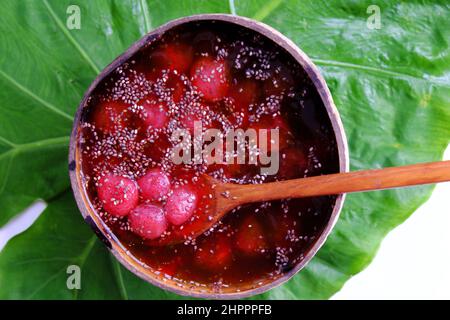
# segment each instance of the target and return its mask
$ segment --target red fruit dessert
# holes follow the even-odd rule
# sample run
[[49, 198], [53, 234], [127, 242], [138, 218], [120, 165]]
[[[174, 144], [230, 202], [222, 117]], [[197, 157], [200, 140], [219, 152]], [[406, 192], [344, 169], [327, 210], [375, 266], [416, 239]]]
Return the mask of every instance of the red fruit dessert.
[[[276, 114], [273, 116], [265, 116], [261, 117], [258, 121], [250, 125], [250, 127], [257, 131], [258, 139], [258, 147], [261, 151], [265, 153], [270, 152], [277, 152], [285, 148], [293, 142], [293, 136], [287, 123], [280, 115]], [[267, 143], [262, 143], [259, 138], [261, 129], [267, 130]], [[271, 133], [271, 129], [278, 129], [278, 144], [274, 138]]]
[[235, 106], [236, 111], [243, 111], [248, 112], [249, 106], [255, 102], [257, 98], [258, 94], [259, 87], [257, 82], [249, 79], [245, 79], [240, 82], [238, 82], [231, 87], [229, 93], [230, 98], [232, 99]]
[[93, 125], [100, 130], [105, 133], [113, 133], [117, 131], [117, 129], [122, 128], [125, 126], [128, 119], [127, 109], [128, 105], [120, 101], [109, 100], [100, 102], [94, 110], [92, 115]]
[[154, 201], [161, 201], [161, 199], [169, 193], [171, 186], [169, 178], [166, 174], [159, 169], [150, 169], [144, 176], [140, 178], [137, 182], [141, 191], [142, 196], [147, 200]]
[[174, 102], [176, 103], [180, 103], [180, 102], [184, 97], [186, 93], [187, 88], [186, 81], [186, 77], [180, 76], [176, 74], [172, 73], [173, 74], [170, 74], [166, 84], [167, 84], [167, 87], [171, 89], [171, 96]]
[[296, 216], [280, 214], [279, 217], [271, 217], [267, 219], [268, 229], [268, 233], [270, 237], [270, 241], [272, 242], [272, 247], [277, 248], [288, 248], [295, 243], [299, 241], [301, 234], [301, 226], [298, 220], [299, 216]]
[[267, 248], [268, 248], [265, 234], [262, 226], [255, 216], [251, 215], [245, 217], [241, 223], [235, 236], [236, 246], [238, 250], [245, 254], [251, 255], [264, 253]]
[[164, 212], [162, 208], [158, 206], [149, 204], [144, 204], [139, 206], [132, 210], [128, 218], [131, 230], [138, 235], [145, 239], [155, 239], [159, 237], [166, 231], [167, 227], [167, 221]]
[[221, 59], [216, 59], [208, 56], [206, 57], [202, 57], [195, 61], [190, 72], [193, 85], [195, 86], [205, 100], [212, 101], [220, 100], [226, 95], [229, 85], [229, 73], [227, 65], [225, 61]]
[[[192, 135], [194, 132], [194, 130], [196, 122], [201, 125], [203, 126], [203, 120], [201, 114], [201, 112], [197, 112], [196, 114], [185, 114], [181, 115], [179, 120], [180, 128], [181, 128], [188, 130]], [[199, 109], [201, 108], [200, 106]]]
[[168, 109], [166, 103], [161, 101], [154, 95], [148, 95], [136, 104], [143, 107], [143, 122], [146, 127], [150, 129], [160, 129], [166, 126], [169, 118], [168, 115]]
[[158, 137], [151, 141], [150, 141], [144, 145], [143, 152], [144, 153], [146, 158], [149, 160], [156, 162], [161, 162], [167, 152], [171, 148], [171, 144], [168, 137], [163, 134], [158, 136]]
[[198, 247], [195, 253], [195, 262], [200, 268], [211, 271], [219, 272], [229, 266], [232, 261], [233, 256], [232, 253], [232, 246], [231, 239], [224, 233], [217, 233], [209, 237], [206, 237]]
[[160, 265], [157, 268], [158, 270], [166, 275], [170, 276], [174, 276], [177, 272], [177, 270], [182, 270], [183, 266], [183, 259], [179, 256], [175, 256], [177, 257], [170, 258], [166, 261], [161, 261]]
[[229, 90], [228, 94], [231, 99], [234, 108], [233, 113], [231, 120], [232, 121], [240, 123], [240, 127], [247, 128], [249, 121], [250, 110], [252, 106], [256, 101], [259, 94], [258, 91], [259, 90], [257, 82], [249, 79], [245, 79], [241, 81], [234, 84]]
[[283, 178], [287, 179], [300, 176], [304, 176], [308, 167], [308, 159], [306, 154], [302, 150], [295, 148], [288, 148], [280, 151], [280, 159], [279, 176]]
[[[250, 204], [236, 208], [204, 234], [193, 238], [193, 232], [199, 226], [212, 220], [212, 190], [210, 176], [224, 183], [251, 184], [338, 172], [339, 160], [333, 128], [320, 96], [304, 70], [286, 51], [280, 50], [272, 41], [236, 26], [219, 22], [202, 21], [194, 24], [186, 24], [165, 32], [142, 47], [121, 66], [100, 82], [84, 108], [78, 137], [82, 172], [81, 177], [86, 194], [99, 216], [129, 253], [156, 274], [170, 279], [181, 287], [218, 292], [239, 287], [242, 291], [278, 279], [305, 257], [328, 222], [334, 203], [334, 197], [321, 197], [308, 202], [297, 199]], [[180, 162], [174, 161], [173, 152], [180, 139], [176, 134], [180, 128], [186, 128], [193, 138], [195, 121], [201, 122], [203, 131], [201, 150], [185, 149], [180, 153], [190, 155]], [[244, 135], [245, 164], [207, 161], [226, 150], [226, 138], [230, 132], [235, 132], [232, 154], [237, 154], [239, 143]], [[257, 146], [251, 145], [244, 133], [249, 128], [261, 131], [279, 128], [279, 145], [272, 147], [259, 141]], [[280, 161], [277, 173], [262, 172], [269, 166], [257, 157], [258, 163], [250, 163], [250, 150], [267, 151], [267, 159]], [[170, 236], [179, 236], [184, 242], [174, 244], [169, 242]], [[202, 151], [216, 142], [220, 142], [212, 153]]]
[[290, 73], [286, 68], [281, 66], [273, 71], [272, 77], [268, 78], [264, 83], [264, 90], [267, 96], [272, 96], [283, 97], [286, 93], [292, 89], [294, 85], [294, 81]]
[[150, 58], [150, 62], [155, 66], [161, 69], [175, 70], [180, 73], [184, 73], [188, 72], [192, 62], [193, 56], [193, 51], [192, 47], [187, 45], [178, 43], [165, 45], [151, 54]]
[[110, 214], [117, 217], [125, 216], [138, 204], [138, 189], [135, 181], [128, 178], [110, 174], [107, 174], [100, 179], [97, 185], [97, 191], [99, 199], [101, 202], [104, 209]]
[[165, 208], [168, 221], [174, 225], [178, 226], [184, 223], [189, 220], [193, 214], [196, 208], [198, 198], [195, 192], [190, 186], [186, 185], [187, 186], [180, 186], [174, 189], [172, 194], [168, 198]]

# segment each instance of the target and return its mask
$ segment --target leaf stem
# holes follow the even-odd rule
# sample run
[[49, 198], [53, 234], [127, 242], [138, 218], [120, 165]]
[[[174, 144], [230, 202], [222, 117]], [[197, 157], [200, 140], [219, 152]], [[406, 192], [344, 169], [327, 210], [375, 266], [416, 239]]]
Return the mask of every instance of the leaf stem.
[[125, 285], [120, 264], [113, 254], [109, 253], [108, 252], [112, 265], [113, 269], [117, 279], [117, 284], [119, 288], [120, 292], [121, 295], [124, 300], [129, 300], [128, 294]]
[[424, 78], [416, 76], [409, 74], [383, 69], [376, 67], [374, 67], [357, 64], [345, 62], [333, 60], [328, 60], [316, 58], [310, 58], [314, 63], [319, 65], [326, 66], [346, 68], [358, 70], [363, 70], [369, 72], [377, 73], [383, 75], [401, 79], [409, 79], [434, 83], [438, 85], [443, 85], [441, 86], [449, 87], [450, 85], [444, 81], [434, 78]]
[[70, 138], [69, 136], [62, 136], [64, 137], [51, 138], [42, 140], [38, 140], [33, 142], [22, 144], [17, 144], [12, 148], [8, 150], [2, 154], [0, 154], [0, 160], [9, 155], [30, 150], [37, 148], [58, 145], [68, 145]]
[[234, 0], [229, 0], [229, 4], [230, 12], [232, 15], [237, 15], [236, 10], [236, 9], [235, 5]]
[[283, 0], [275, 0], [268, 2], [267, 5], [263, 5], [260, 10], [259, 10], [253, 15], [253, 19], [256, 20], [260, 21], [264, 20], [267, 16], [281, 4]]

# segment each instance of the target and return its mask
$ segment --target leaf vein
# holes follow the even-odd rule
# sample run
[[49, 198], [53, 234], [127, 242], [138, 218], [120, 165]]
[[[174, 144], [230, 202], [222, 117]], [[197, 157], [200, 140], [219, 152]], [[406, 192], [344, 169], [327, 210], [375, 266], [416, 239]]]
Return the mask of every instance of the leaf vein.
[[236, 9], [235, 5], [234, 0], [229, 0], [229, 4], [230, 12], [232, 15], [237, 15], [236, 10]]
[[150, 15], [148, 6], [146, 1], [144, 0], [140, 0], [140, 4], [143, 15], [145, 25], [146, 29], [146, 32], [150, 32], [153, 28], [152, 28]]
[[275, 10], [283, 1], [284, 0], [273, 0], [266, 5], [261, 7], [253, 16], [253, 19], [256, 20], [260, 21], [264, 20], [267, 16], [271, 14], [271, 12]]
[[34, 296], [40, 291], [44, 289], [48, 284], [59, 276], [59, 274], [65, 270], [67, 269], [64, 267], [58, 271], [52, 276], [50, 277], [40, 286], [27, 297], [26, 298], [25, 300], [29, 300]]
[[72, 44], [77, 50], [84, 59], [85, 59], [92, 69], [96, 74], [100, 73], [100, 69], [95, 63], [89, 56], [83, 48], [80, 43], [76, 42], [78, 41], [73, 37], [53, 10], [49, 4], [47, 0], [44, 0], [43, 3], [46, 8], [58, 27], [60, 28], [63, 33]]
[[71, 121], [73, 120], [73, 117], [66, 113], [60, 110], [56, 107], [50, 103], [44, 100], [40, 97], [21, 84], [1, 70], [0, 71], [0, 75], [1, 75], [12, 84], [21, 91], [35, 100], [50, 110], [58, 114]]
[[64, 137], [51, 138], [49, 139], [39, 140], [32, 142], [23, 144], [19, 144], [15, 145], [15, 147], [8, 150], [2, 154], [0, 154], [0, 160], [4, 159], [5, 158], [10, 155], [13, 155], [20, 152], [25, 152], [36, 148], [43, 147], [51, 146], [61, 144], [65, 144], [69, 142], [70, 138], [69, 136], [62, 136]]
[[120, 292], [121, 295], [124, 300], [128, 300], [129, 299], [127, 291], [120, 266], [120, 265], [116, 258], [111, 254], [109, 255], [110, 257], [111, 263], [113, 264], [113, 268], [115, 272], [116, 276], [117, 283], [119, 288]]
[[1, 136], [0, 137], [0, 142], [2, 142], [10, 147], [14, 148], [15, 146], [16, 148], [16, 144]]
[[403, 79], [407, 78], [420, 81], [424, 81], [429, 82], [448, 87], [450, 86], [450, 84], [447, 83], [438, 79], [432, 78], [428, 79], [416, 76], [409, 74], [398, 72], [385, 69], [374, 67], [351, 63], [333, 60], [328, 60], [316, 58], [311, 58], [312, 61], [318, 65], [339, 67], [352, 69], [361, 70], [369, 72], [372, 72], [395, 78]]

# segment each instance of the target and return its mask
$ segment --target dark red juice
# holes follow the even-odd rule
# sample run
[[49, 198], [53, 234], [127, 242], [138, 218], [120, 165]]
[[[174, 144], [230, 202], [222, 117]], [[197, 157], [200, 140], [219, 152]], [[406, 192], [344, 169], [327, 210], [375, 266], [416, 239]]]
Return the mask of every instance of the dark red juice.
[[[209, 175], [224, 182], [247, 184], [290, 179], [338, 172], [338, 154], [332, 126], [322, 102], [312, 82], [297, 62], [286, 52], [259, 34], [228, 23], [206, 21], [178, 26], [150, 43], [113, 72], [94, 92], [84, 113], [81, 133], [82, 171], [88, 196], [97, 213], [135, 257], [152, 269], [187, 286], [213, 287], [218, 292], [225, 287], [251, 288], [281, 276], [300, 262], [316, 240], [329, 220], [335, 200], [334, 196], [276, 201], [248, 205], [235, 209], [210, 231], [196, 238], [189, 237], [189, 229], [199, 219], [207, 219], [211, 190], [204, 176]], [[182, 128], [193, 134], [195, 121], [200, 122], [203, 129], [218, 128], [225, 134], [230, 129], [279, 129], [279, 144], [270, 151], [278, 154], [279, 170], [273, 175], [261, 174], [260, 164], [209, 164], [204, 161], [175, 164], [170, 153], [178, 142], [172, 139], [173, 131]], [[187, 235], [184, 243], [166, 246], [161, 240], [170, 232], [183, 232]]]

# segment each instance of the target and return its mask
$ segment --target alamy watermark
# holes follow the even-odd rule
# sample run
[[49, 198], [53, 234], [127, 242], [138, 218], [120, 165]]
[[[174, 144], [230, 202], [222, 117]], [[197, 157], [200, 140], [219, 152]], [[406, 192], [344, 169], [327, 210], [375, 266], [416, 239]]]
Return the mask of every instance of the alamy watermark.
[[74, 29], [78, 30], [81, 29], [81, 11], [79, 6], [77, 5], [69, 5], [66, 10], [66, 14], [68, 15], [66, 21], [66, 27], [70, 30], [74, 30]]
[[367, 24], [367, 28], [371, 30], [376, 29], [381, 29], [381, 11], [379, 6], [377, 5], [369, 5], [367, 9], [366, 13], [371, 15], [367, 18], [366, 26]]
[[195, 121], [194, 126], [193, 135], [189, 130], [183, 129], [178, 129], [173, 132], [171, 138], [176, 144], [171, 153], [171, 159], [176, 164], [199, 164], [206, 163], [207, 165], [216, 164], [245, 164], [260, 165], [260, 173], [264, 175], [273, 175], [277, 173], [279, 169], [279, 129], [261, 129], [257, 130], [252, 128], [245, 130], [237, 128], [229, 129], [225, 133], [218, 129], [212, 128], [203, 130], [201, 121]]
[[77, 265], [69, 265], [66, 270], [66, 272], [68, 275], [66, 282], [66, 285], [69, 290], [80, 290], [81, 288], [81, 270], [79, 266]]

